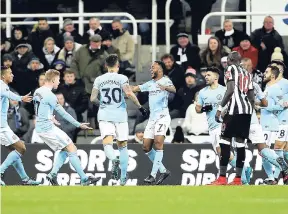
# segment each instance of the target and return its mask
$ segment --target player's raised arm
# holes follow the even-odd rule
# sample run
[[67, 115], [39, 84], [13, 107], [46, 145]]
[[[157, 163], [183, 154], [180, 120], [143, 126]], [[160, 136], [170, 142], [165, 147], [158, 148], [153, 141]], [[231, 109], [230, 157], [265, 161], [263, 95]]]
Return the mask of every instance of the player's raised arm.
[[141, 91], [139, 85], [137, 86], [130, 86], [130, 87], [132, 91], [132, 92], [136, 93], [134, 92], [140, 92]]
[[99, 90], [95, 88], [93, 88], [92, 91], [90, 98], [90, 101], [96, 105], [99, 105], [100, 101], [99, 102], [98, 96]]
[[268, 106], [268, 102], [266, 98], [259, 85], [255, 83], [255, 85], [253, 82], [254, 92], [255, 94], [257, 99], [261, 101], [260, 102], [258, 105], [261, 107], [266, 107]]

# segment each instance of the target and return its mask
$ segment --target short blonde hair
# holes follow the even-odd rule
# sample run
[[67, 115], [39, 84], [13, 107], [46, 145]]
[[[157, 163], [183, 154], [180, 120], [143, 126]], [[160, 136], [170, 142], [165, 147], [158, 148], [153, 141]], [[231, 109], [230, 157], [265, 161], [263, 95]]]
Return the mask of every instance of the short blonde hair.
[[50, 70], [46, 71], [45, 76], [45, 81], [49, 82], [53, 81], [55, 77], [60, 76], [60, 72], [56, 70], [52, 69], [48, 69]]
[[49, 37], [45, 39], [44, 43], [44, 47], [45, 47], [48, 41], [53, 41], [55, 45], [55, 40], [51, 37]]
[[230, 19], [226, 19], [223, 24], [224, 25], [227, 23], [231, 23], [233, 27], [233, 23]]

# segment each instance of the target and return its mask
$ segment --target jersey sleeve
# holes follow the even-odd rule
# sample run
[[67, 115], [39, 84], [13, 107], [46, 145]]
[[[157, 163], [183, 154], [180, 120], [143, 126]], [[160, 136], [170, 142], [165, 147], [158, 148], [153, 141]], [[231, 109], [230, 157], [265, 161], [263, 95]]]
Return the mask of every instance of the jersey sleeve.
[[[249, 73], [249, 81], [248, 86], [248, 90], [253, 90], [254, 88], [252, 77], [251, 73], [250, 75]], [[261, 90], [261, 89], [260, 88], [260, 90]]]
[[200, 91], [198, 96], [197, 105], [203, 106], [204, 104], [203, 98], [203, 94], [202, 91]]
[[3, 87], [1, 84], [1, 95], [9, 99], [16, 101], [20, 101], [22, 100], [21, 96], [18, 95], [9, 90], [9, 88], [7, 87]]
[[168, 78], [167, 78], [165, 86], [171, 87], [169, 86], [174, 86], [172, 81]]
[[123, 75], [122, 86], [122, 87], [128, 85], [129, 87], [129, 81], [127, 77]]
[[228, 68], [226, 70], [224, 76], [225, 74], [225, 78], [227, 82], [230, 81], [235, 81], [235, 72], [233, 66], [228, 66]]
[[149, 91], [149, 88], [150, 82], [147, 82], [141, 85], [139, 85], [140, 90], [141, 92], [145, 92]]
[[99, 80], [100, 79], [96, 78], [93, 84], [93, 88], [95, 88], [95, 89], [99, 90]]

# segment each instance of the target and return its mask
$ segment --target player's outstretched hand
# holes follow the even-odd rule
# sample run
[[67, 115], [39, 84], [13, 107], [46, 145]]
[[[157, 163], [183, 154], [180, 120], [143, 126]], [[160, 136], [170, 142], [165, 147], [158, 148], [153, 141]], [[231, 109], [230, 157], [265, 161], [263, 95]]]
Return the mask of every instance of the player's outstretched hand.
[[150, 112], [148, 111], [150, 110], [145, 109], [142, 105], [139, 109], [140, 113], [141, 111], [142, 116], [146, 118], [149, 117]]
[[24, 102], [31, 102], [33, 98], [34, 97], [30, 96], [31, 92], [30, 92], [24, 96], [23, 95], [21, 100]]
[[80, 126], [81, 129], [86, 130], [91, 130], [94, 128], [87, 126], [91, 123], [81, 123]]
[[211, 104], [209, 105], [203, 106], [201, 110], [203, 112], [209, 112], [213, 110], [213, 106]]
[[221, 123], [220, 119], [221, 115], [221, 111], [218, 110], [215, 116], [215, 118], [216, 122]]

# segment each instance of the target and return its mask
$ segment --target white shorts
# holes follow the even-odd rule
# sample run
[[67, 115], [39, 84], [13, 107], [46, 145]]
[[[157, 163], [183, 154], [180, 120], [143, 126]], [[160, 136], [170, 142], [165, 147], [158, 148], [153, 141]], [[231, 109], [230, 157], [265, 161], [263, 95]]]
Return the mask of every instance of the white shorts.
[[99, 121], [99, 127], [101, 135], [102, 140], [103, 139], [107, 136], [114, 136], [114, 139], [115, 137], [117, 141], [127, 141], [128, 139], [129, 131], [128, 122], [121, 122], [123, 123], [117, 122]]
[[4, 128], [0, 128], [0, 135], [1, 145], [8, 146], [9, 146], [21, 140], [19, 138], [10, 128], [11, 127], [6, 127]]
[[166, 137], [166, 133], [170, 125], [171, 121], [170, 115], [166, 115], [157, 120], [149, 120], [145, 129], [144, 134], [144, 138], [150, 139], [154, 139], [154, 136], [162, 136]]
[[250, 141], [251, 139], [252, 144], [254, 144], [265, 143], [266, 141], [264, 137], [264, 133], [262, 129], [262, 126], [259, 124], [252, 124], [250, 125], [249, 136]]
[[271, 146], [271, 144], [275, 143], [275, 141], [277, 138], [278, 132], [274, 131], [263, 131], [263, 133], [266, 145], [269, 147]]
[[277, 138], [277, 141], [285, 142], [288, 141], [288, 125], [279, 125], [279, 130]]
[[215, 152], [217, 153], [216, 148], [221, 146], [220, 145], [219, 143], [221, 138], [220, 139], [221, 133], [221, 126], [218, 126], [220, 127], [214, 129], [210, 131], [209, 130], [209, 134], [212, 138], [212, 146]]
[[69, 136], [63, 131], [59, 128], [55, 126], [54, 126], [52, 130], [47, 132], [37, 132], [37, 133], [42, 140], [54, 151], [61, 150], [70, 144], [73, 143]]

